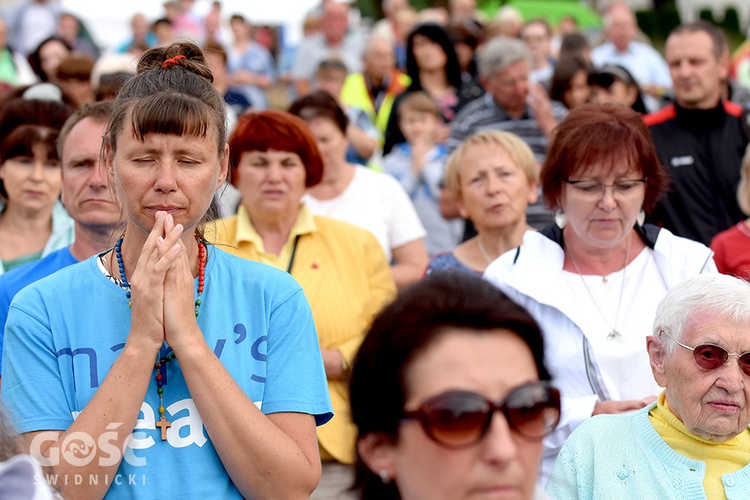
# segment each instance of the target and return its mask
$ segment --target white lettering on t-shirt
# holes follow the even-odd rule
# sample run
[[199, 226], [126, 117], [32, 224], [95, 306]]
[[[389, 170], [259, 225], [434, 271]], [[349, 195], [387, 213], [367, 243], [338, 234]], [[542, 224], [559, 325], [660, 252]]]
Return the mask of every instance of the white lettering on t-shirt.
[[[203, 428], [203, 422], [192, 399], [188, 398], [173, 403], [167, 407], [165, 416], [173, 424], [167, 431], [167, 437], [166, 444], [176, 448], [182, 448], [194, 444], [201, 447], [208, 441]], [[124, 460], [132, 466], [147, 466], [146, 458], [136, 455], [135, 450], [149, 449], [157, 443], [154, 437], [156, 433], [147, 431], [156, 431], [156, 411], [145, 401], [141, 406], [141, 412], [137, 421], [130, 439], [124, 453]], [[173, 420], [175, 414], [187, 412], [185, 416]], [[187, 428], [187, 434], [183, 431], [181, 436], [181, 429]]]
[[[192, 399], [186, 399], [176, 402], [166, 407], [170, 415], [175, 415], [187, 409], [187, 416], [179, 418], [173, 421], [171, 426], [167, 431], [167, 441], [172, 447], [180, 448], [195, 444], [201, 447], [208, 441], [203, 431], [203, 423], [199, 413]], [[185, 427], [189, 429], [187, 436], [183, 437], [180, 434], [180, 430]]]
[[672, 157], [670, 161], [671, 165], [676, 168], [679, 167], [692, 165], [696, 162], [693, 156], [688, 155], [686, 156]]

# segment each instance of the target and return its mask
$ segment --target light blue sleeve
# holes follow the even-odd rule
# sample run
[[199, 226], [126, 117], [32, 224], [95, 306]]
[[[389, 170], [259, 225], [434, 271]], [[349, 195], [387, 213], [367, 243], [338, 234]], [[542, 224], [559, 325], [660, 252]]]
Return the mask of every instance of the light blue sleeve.
[[[67, 397], [69, 393], [60, 375], [58, 360], [52, 334], [46, 320], [49, 316], [44, 313], [47, 304], [33, 286], [20, 291], [9, 310], [4, 339], [2, 385], [2, 400], [17, 431], [23, 433], [41, 430], [66, 430], [74, 421]], [[65, 303], [65, 298], [60, 297], [60, 301]], [[66, 307], [62, 302], [59, 307]]]
[[302, 289], [298, 290], [272, 310], [268, 329], [266, 387], [262, 407], [263, 413], [292, 412], [308, 413], [315, 416], [317, 426], [330, 420], [333, 414], [322, 357], [310, 307]]
[[391, 152], [384, 156], [383, 161], [383, 172], [395, 178], [404, 188], [411, 198], [418, 186], [418, 179], [414, 174], [411, 166], [412, 160], [411, 156], [402, 152], [401, 146], [396, 146]]
[[[7, 279], [4, 279], [5, 275], [0, 275], [0, 363], [2, 362], [2, 358], [5, 327], [9, 310], [11, 299], [6, 284]], [[0, 364], [0, 376], [2, 373], [2, 364]]]

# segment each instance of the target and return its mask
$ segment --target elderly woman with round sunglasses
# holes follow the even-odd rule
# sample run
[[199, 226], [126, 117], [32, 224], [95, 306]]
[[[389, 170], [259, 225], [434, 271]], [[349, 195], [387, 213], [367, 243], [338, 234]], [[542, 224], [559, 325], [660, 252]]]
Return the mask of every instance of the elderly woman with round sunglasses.
[[537, 232], [526, 232], [521, 246], [504, 254], [487, 268], [485, 276], [527, 309], [541, 325], [545, 334], [547, 362], [553, 377], [563, 395], [562, 420], [554, 434], [545, 440], [545, 453], [542, 468], [542, 483], [548, 477], [560, 448], [573, 430], [592, 415], [637, 410], [652, 402], [659, 390], [650, 373], [648, 357], [643, 348], [658, 302], [671, 287], [695, 275], [716, 270], [710, 249], [701, 244], [675, 236], [666, 230], [644, 223], [643, 219], [666, 187], [667, 180], [647, 128], [637, 112], [618, 104], [585, 104], [574, 109], [558, 128], [540, 176], [544, 198], [548, 207], [557, 211], [556, 224]]
[[404, 292], [375, 319], [354, 363], [350, 383], [352, 418], [358, 429], [355, 489], [359, 491], [361, 499], [452, 500], [479, 494], [487, 498], [547, 498], [535, 486], [542, 450], [541, 439], [555, 427], [560, 417], [560, 394], [551, 384], [543, 359], [543, 339], [538, 325], [530, 315], [496, 288], [477, 277], [461, 273], [437, 273]]
[[659, 303], [647, 349], [654, 378], [663, 389], [656, 402], [637, 412], [597, 417], [578, 428], [569, 438], [559, 456], [549, 483], [549, 491], [554, 498], [569, 500], [574, 499], [615, 498], [746, 499], [750, 490], [750, 321], [750, 284], [737, 278], [718, 274], [696, 276], [672, 288]]

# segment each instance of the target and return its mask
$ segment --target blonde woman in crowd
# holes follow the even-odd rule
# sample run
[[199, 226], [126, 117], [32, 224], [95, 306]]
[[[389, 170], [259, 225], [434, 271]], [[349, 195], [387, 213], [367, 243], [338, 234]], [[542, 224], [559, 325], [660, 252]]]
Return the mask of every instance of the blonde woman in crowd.
[[446, 165], [445, 183], [456, 202], [459, 214], [472, 222], [478, 234], [458, 246], [452, 251], [435, 256], [430, 262], [427, 273], [445, 270], [454, 270], [476, 274], [482, 273], [491, 262], [507, 251], [520, 245], [526, 232], [531, 229], [526, 220], [526, 207], [537, 200], [537, 184], [538, 166], [528, 145], [512, 133], [496, 131], [484, 131], [469, 137], [450, 157]]

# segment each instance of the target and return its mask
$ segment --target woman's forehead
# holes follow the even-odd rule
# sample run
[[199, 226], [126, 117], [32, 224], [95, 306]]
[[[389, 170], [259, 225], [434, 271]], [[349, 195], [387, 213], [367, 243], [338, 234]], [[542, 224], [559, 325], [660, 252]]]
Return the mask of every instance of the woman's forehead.
[[615, 156], [615, 157], [604, 160], [598, 161], [592, 163], [574, 170], [570, 178], [581, 179], [599, 179], [611, 177], [619, 178], [622, 177], [629, 177], [635, 175], [641, 175], [641, 170], [633, 166], [624, 158]]

